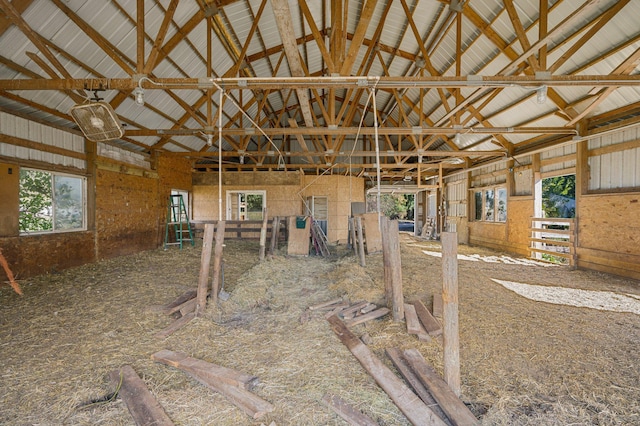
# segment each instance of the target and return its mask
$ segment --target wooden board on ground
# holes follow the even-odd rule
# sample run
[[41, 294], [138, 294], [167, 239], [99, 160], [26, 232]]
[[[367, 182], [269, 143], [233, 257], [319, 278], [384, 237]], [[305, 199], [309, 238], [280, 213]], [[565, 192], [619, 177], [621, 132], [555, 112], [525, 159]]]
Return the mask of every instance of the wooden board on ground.
[[180, 318], [172, 322], [169, 326], [154, 335], [159, 338], [164, 338], [172, 334], [184, 326], [193, 319], [195, 318], [195, 313], [191, 312], [184, 315]]
[[397, 348], [387, 348], [385, 351], [387, 355], [400, 374], [427, 406], [429, 406], [445, 423], [450, 424], [450, 423], [446, 415], [439, 406], [434, 398], [410, 367], [404, 358], [402, 351]]
[[190, 357], [184, 353], [167, 350], [162, 350], [150, 356], [153, 360], [182, 370], [191, 373], [202, 376], [212, 376], [217, 378], [221, 381], [240, 388], [248, 390], [252, 389], [258, 382], [258, 377], [246, 374], [236, 370], [198, 359]]
[[366, 253], [369, 254], [380, 252], [382, 251], [382, 241], [379, 224], [378, 213], [366, 213], [361, 215], [364, 229], [364, 234], [366, 246]]
[[152, 359], [180, 369], [184, 371], [199, 382], [216, 392], [221, 394], [252, 418], [257, 419], [274, 410], [273, 405], [247, 390], [245, 387], [251, 387], [257, 378], [240, 372], [190, 357], [185, 354], [164, 350], [152, 355]]
[[389, 396], [412, 424], [417, 425], [428, 425], [445, 426], [446, 424], [404, 384], [402, 380], [398, 377], [380, 360], [371, 351], [361, 340], [356, 337], [338, 317], [334, 315], [328, 319], [332, 329], [339, 339], [351, 352], [378, 384]]
[[383, 307], [378, 309], [377, 309], [366, 314], [361, 315], [345, 321], [346, 326], [354, 326], [365, 322], [371, 320], [379, 318], [388, 314], [390, 311], [387, 307]]
[[195, 298], [197, 294], [197, 290], [189, 290], [184, 293], [171, 302], [167, 304], [162, 307], [162, 311], [167, 315], [171, 315], [171, 314], [180, 310], [180, 306], [186, 302], [190, 300]]
[[297, 216], [291, 216], [287, 218], [288, 222], [288, 231], [287, 254], [295, 256], [309, 256], [310, 236], [310, 218], [306, 218], [304, 228], [297, 228]]
[[147, 425], [168, 426], [174, 424], [148, 389], [144, 383], [131, 366], [126, 365], [119, 369], [113, 371], [108, 375], [113, 385], [118, 386], [118, 393], [126, 405], [136, 425]]
[[431, 338], [420, 322], [416, 313], [415, 307], [410, 304], [405, 304], [404, 307], [405, 318], [407, 327], [407, 332], [410, 334], [415, 334], [419, 340], [428, 342], [431, 341]]
[[403, 352], [404, 358], [416, 375], [438, 403], [453, 425], [458, 426], [469, 426], [478, 424], [477, 420], [473, 414], [465, 404], [458, 398], [450, 387], [435, 372], [427, 363], [420, 353], [415, 349], [408, 349]]
[[442, 327], [440, 323], [428, 310], [422, 301], [418, 300], [413, 302], [417, 315], [421, 323], [430, 336], [437, 336], [442, 334]]
[[373, 420], [356, 409], [341, 398], [334, 395], [325, 394], [322, 399], [330, 408], [350, 425], [355, 426], [379, 426], [378, 423]]

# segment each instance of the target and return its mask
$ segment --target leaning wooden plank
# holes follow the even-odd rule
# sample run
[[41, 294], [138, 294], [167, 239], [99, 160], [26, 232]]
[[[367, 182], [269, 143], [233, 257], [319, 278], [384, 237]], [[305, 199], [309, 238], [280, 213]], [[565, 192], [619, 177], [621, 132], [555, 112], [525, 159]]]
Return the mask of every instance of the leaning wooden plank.
[[368, 313], [345, 321], [346, 326], [354, 326], [365, 322], [371, 320], [387, 315], [391, 311], [387, 308], [383, 307]]
[[202, 384], [223, 395], [231, 402], [247, 414], [254, 419], [258, 419], [264, 415], [275, 410], [273, 405], [247, 390], [226, 383], [213, 376], [198, 376], [192, 373], [187, 373]]
[[120, 369], [112, 371], [109, 375], [110, 381], [119, 388], [118, 394], [125, 403], [134, 420], [136, 425], [155, 426], [172, 425], [174, 424], [137, 374], [130, 365], [125, 365]]
[[428, 342], [431, 341], [431, 338], [423, 327], [419, 320], [414, 306], [410, 304], [405, 304], [404, 309], [407, 328], [407, 332], [410, 334], [415, 334], [420, 341], [424, 341]]
[[339, 298], [331, 300], [311, 306], [308, 307], [309, 310], [333, 309], [332, 305], [340, 304], [344, 301], [342, 297]]
[[439, 406], [433, 397], [419, 379], [407, 363], [404, 358], [401, 350], [397, 348], [387, 348], [385, 351], [387, 355], [400, 374], [427, 406], [431, 408], [445, 423], [449, 424], [449, 421], [446, 415]]
[[335, 395], [325, 394], [322, 399], [324, 403], [328, 405], [331, 409], [350, 425], [355, 426], [379, 426], [378, 423], [373, 420], [356, 409], [341, 398]]
[[420, 353], [415, 349], [408, 349], [403, 352], [404, 358], [417, 376], [429, 391], [442, 409], [447, 415], [449, 419], [454, 426], [476, 425], [478, 422], [474, 415], [468, 408], [455, 394], [452, 390], [435, 372], [427, 363]]
[[195, 298], [186, 302], [182, 305], [181, 306], [179, 311], [182, 316], [186, 315], [186, 314], [191, 312], [195, 312], [197, 304], [197, 299]]
[[389, 396], [413, 425], [435, 425], [442, 426], [447, 425], [428, 407], [384, 364], [373, 354], [369, 348], [356, 337], [338, 317], [334, 315], [328, 319], [334, 332], [340, 340], [351, 352], [378, 384]]
[[221, 381], [250, 391], [259, 381], [258, 377], [246, 374], [239, 371], [202, 360], [190, 357], [184, 353], [167, 350], [161, 350], [151, 356], [152, 360], [201, 376], [212, 376], [217, 378]]
[[442, 334], [442, 327], [438, 320], [434, 317], [430, 313], [422, 301], [418, 300], [413, 303], [416, 310], [417, 315], [420, 321], [428, 333], [432, 336], [437, 336]]
[[178, 311], [180, 306], [184, 303], [196, 297], [197, 293], [197, 290], [188, 290], [173, 301], [163, 306], [162, 310], [165, 314], [170, 315], [173, 313]]
[[189, 322], [195, 317], [195, 313], [191, 312], [172, 322], [169, 326], [154, 335], [159, 338], [164, 338], [172, 334], [181, 328]]
[[19, 295], [23, 295], [22, 291], [20, 287], [16, 281], [12, 272], [6, 259], [2, 253], [2, 249], [0, 249], [0, 264], [3, 268], [9, 280], [9, 283], [15, 292]]

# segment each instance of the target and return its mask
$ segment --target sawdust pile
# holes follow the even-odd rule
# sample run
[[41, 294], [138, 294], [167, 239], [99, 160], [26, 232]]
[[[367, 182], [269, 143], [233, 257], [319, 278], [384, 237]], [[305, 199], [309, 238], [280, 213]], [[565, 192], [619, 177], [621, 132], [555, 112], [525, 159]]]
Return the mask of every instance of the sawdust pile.
[[[200, 263], [200, 247], [141, 253], [19, 282], [25, 294], [20, 298], [7, 286], [0, 287], [0, 366], [2, 377], [0, 391], [0, 424], [130, 425], [132, 420], [121, 400], [79, 407], [114, 390], [107, 373], [127, 363], [135, 369], [177, 425], [260, 425], [310, 425], [345, 424], [320, 401], [325, 392], [337, 394], [383, 425], [407, 425], [407, 420], [331, 331], [321, 314], [309, 314], [307, 307], [339, 296], [383, 304], [384, 290], [381, 254], [369, 255], [364, 269], [345, 247], [334, 248], [332, 258], [290, 258], [281, 253], [259, 264], [257, 242], [227, 241], [224, 253], [224, 287], [231, 297], [164, 340], [153, 336], [173, 320], [152, 308], [170, 302], [186, 290], [196, 287]], [[640, 354], [640, 315], [552, 304], [527, 299], [493, 282], [490, 278], [595, 291], [605, 290], [638, 298], [640, 289], [636, 281], [558, 267], [461, 261], [459, 265], [462, 398], [485, 425], [546, 425], [571, 424], [629, 425], [640, 423]], [[151, 361], [150, 355], [165, 347], [260, 377], [255, 393], [275, 406], [275, 411], [255, 422], [226, 400], [178, 370]], [[430, 307], [432, 295], [441, 289], [440, 258], [425, 255], [422, 250], [439, 251], [438, 242], [421, 242], [402, 234], [402, 260], [405, 301], [421, 299]], [[437, 340], [425, 344], [408, 335], [403, 324], [386, 318], [354, 327], [355, 334], [371, 337], [370, 348], [391, 367], [384, 354], [385, 347], [417, 348], [436, 369], [442, 373], [442, 349]], [[461, 246], [458, 252], [468, 256], [499, 256], [503, 254]]]

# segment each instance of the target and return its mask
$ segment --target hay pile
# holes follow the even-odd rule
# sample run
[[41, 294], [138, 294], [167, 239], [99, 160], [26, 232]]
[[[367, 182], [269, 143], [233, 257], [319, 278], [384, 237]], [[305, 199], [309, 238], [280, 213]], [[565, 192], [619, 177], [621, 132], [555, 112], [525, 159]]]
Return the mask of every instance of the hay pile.
[[[287, 258], [281, 254], [258, 264], [258, 245], [252, 242], [227, 241], [225, 249], [225, 288], [232, 296], [163, 341], [153, 336], [172, 321], [151, 307], [166, 303], [197, 284], [201, 247], [141, 253], [20, 282], [26, 296], [18, 298], [7, 285], [0, 288], [0, 364], [3, 386], [0, 390], [0, 424], [132, 425], [132, 420], [121, 400], [76, 408], [113, 390], [106, 374], [124, 364], [132, 365], [176, 424], [257, 425], [323, 425], [344, 423], [320, 401], [325, 392], [334, 392], [383, 425], [407, 425], [407, 420], [335, 336], [321, 315], [305, 313], [307, 307], [340, 296], [382, 304], [384, 291], [381, 254], [367, 256], [367, 268], [362, 268], [346, 250], [331, 258]], [[640, 295], [637, 282], [563, 268], [461, 261], [459, 270], [462, 377], [463, 398], [486, 425], [625, 424], [640, 424], [639, 360], [640, 319], [638, 315], [547, 304], [526, 299], [493, 282], [491, 278], [543, 284]], [[274, 412], [255, 422], [226, 400], [175, 369], [150, 361], [150, 354], [166, 348], [255, 375], [262, 381], [253, 391], [276, 407]], [[432, 293], [440, 290], [440, 260], [421, 252], [439, 249], [436, 242], [422, 243], [402, 234], [404, 295], [407, 302], [420, 297], [430, 307]], [[404, 325], [387, 318], [353, 327], [355, 334], [371, 336], [370, 348], [391, 367], [383, 353], [386, 347], [417, 348], [436, 369], [442, 373], [442, 350], [437, 341], [422, 343], [407, 334]], [[495, 256], [494, 252], [461, 246], [461, 254]]]

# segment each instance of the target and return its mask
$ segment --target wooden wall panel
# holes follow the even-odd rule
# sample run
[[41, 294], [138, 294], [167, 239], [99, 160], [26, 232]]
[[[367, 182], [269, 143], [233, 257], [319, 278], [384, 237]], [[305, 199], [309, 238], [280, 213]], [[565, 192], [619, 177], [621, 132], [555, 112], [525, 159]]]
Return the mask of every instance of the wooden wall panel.
[[106, 258], [133, 253], [158, 247], [162, 241], [166, 213], [159, 200], [158, 178], [154, 178], [100, 169], [97, 171], [96, 186], [96, 222], [98, 258]]
[[19, 167], [14, 164], [8, 164], [0, 163], [0, 236], [17, 236], [19, 232], [18, 216], [19, 202]]
[[[51, 234], [45, 234], [15, 237], [0, 238], [0, 246], [15, 276], [19, 279], [23, 279], [41, 274], [58, 272], [71, 267], [78, 266], [95, 261], [94, 238], [94, 232], [87, 231], [85, 232], [74, 232]], [[4, 280], [4, 271], [0, 270], [0, 280]]]
[[534, 202], [533, 197], [517, 199], [509, 198], [507, 206], [507, 240], [512, 246], [513, 251], [513, 245], [520, 247], [516, 252], [528, 256], [529, 239], [530, 233], [531, 219], [534, 215]]

